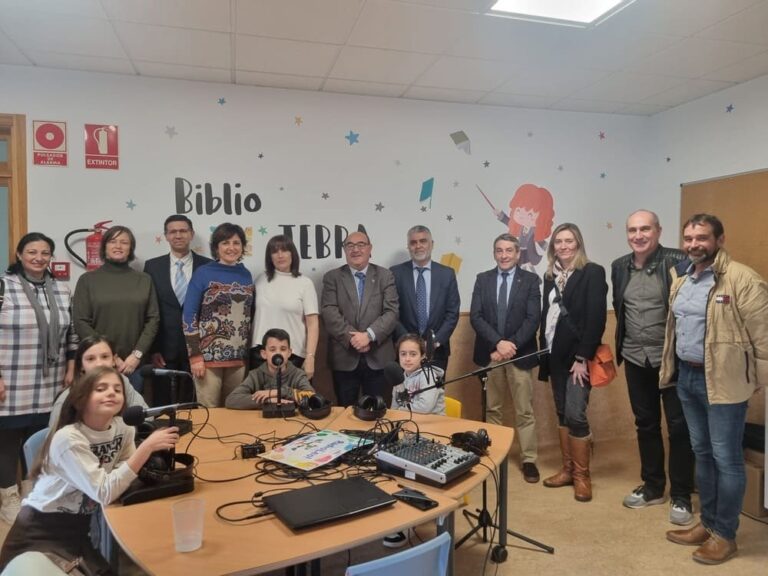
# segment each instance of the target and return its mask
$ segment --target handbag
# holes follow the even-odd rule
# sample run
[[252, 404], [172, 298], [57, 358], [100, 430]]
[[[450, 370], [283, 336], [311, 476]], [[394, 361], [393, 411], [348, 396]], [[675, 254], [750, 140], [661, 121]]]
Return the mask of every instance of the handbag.
[[[602, 387], [606, 386], [616, 378], [617, 371], [612, 351], [608, 345], [600, 343], [592, 359], [587, 360], [590, 385], [593, 387]], [[569, 314], [562, 301], [562, 295], [558, 287], [556, 281], [554, 287], [556, 294], [556, 301], [560, 308], [560, 315], [566, 322], [571, 331], [581, 338], [581, 335], [571, 320]]]

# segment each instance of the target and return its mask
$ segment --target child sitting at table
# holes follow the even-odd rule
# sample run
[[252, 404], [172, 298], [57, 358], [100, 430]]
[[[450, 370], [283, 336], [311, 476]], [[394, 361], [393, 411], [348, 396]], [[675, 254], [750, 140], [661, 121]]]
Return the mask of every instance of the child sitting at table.
[[[416, 334], [405, 334], [396, 341], [396, 347], [399, 363], [404, 371], [404, 382], [394, 387], [392, 393], [392, 409], [403, 409], [407, 408], [417, 413], [445, 415], [445, 393], [443, 388], [435, 388], [410, 396], [419, 390], [435, 385], [434, 378], [441, 378], [444, 373], [442, 369], [436, 366], [431, 366], [425, 370], [422, 365], [426, 351], [426, 345], [423, 339]], [[409, 394], [409, 399], [399, 398], [405, 392]]]
[[134, 445], [134, 428], [126, 425], [120, 417], [125, 403], [123, 378], [113, 367], [97, 367], [74, 382], [62, 408], [56, 427], [47, 437], [30, 471], [30, 477], [36, 480], [33, 490], [22, 502], [22, 507], [4, 542], [0, 555], [0, 571], [14, 558], [28, 551], [50, 553], [63, 562], [71, 562], [79, 558], [82, 563], [81, 570], [89, 574], [107, 575], [112, 573], [107, 562], [92, 545], [89, 536], [91, 516], [99, 504], [108, 505], [121, 496], [154, 451], [172, 449], [178, 441], [178, 427], [158, 429], [138, 446]]
[[225, 402], [226, 408], [235, 409], [261, 409], [265, 402], [272, 402], [276, 400], [277, 396], [276, 376], [278, 368], [276, 361], [280, 363], [281, 375], [281, 396], [284, 401], [295, 401], [294, 395], [295, 391], [315, 392], [308, 379], [305, 372], [289, 361], [292, 351], [290, 345], [290, 336], [285, 330], [273, 328], [267, 331], [264, 335], [262, 341], [261, 357], [267, 361], [257, 368], [250, 371], [246, 379], [229, 394]]

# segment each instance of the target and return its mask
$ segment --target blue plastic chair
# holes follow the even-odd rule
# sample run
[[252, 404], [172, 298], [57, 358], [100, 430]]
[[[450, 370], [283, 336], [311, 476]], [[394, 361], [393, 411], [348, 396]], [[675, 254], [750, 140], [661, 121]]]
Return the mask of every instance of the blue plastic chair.
[[27, 470], [31, 469], [32, 465], [42, 446], [49, 431], [49, 428], [45, 428], [38, 431], [31, 435], [26, 441], [23, 446], [24, 457], [26, 462]]
[[447, 572], [451, 543], [451, 537], [446, 531], [436, 537], [419, 545], [391, 555], [353, 566], [347, 567], [346, 576], [390, 576], [394, 574], [401, 576], [422, 576], [426, 575], [445, 576]]

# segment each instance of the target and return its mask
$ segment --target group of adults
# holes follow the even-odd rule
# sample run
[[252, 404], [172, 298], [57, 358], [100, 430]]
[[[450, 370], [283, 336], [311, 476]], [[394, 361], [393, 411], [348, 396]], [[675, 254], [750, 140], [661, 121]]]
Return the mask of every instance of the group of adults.
[[[146, 261], [143, 273], [132, 268], [137, 242], [130, 228], [115, 225], [102, 236], [102, 266], [79, 277], [72, 301], [67, 287], [47, 272], [56, 246], [45, 234], [31, 233], [22, 238], [0, 288], [0, 517], [10, 523], [18, 510], [17, 467], [20, 446], [32, 433], [46, 426], [56, 394], [75, 378], [75, 352], [79, 339], [107, 337], [114, 346], [116, 366], [140, 392], [143, 386], [140, 365], [192, 373], [198, 403], [219, 407], [260, 355], [250, 349], [269, 329], [280, 328], [289, 333], [294, 363], [313, 376], [321, 315], [328, 337], [329, 362], [337, 404], [348, 407], [363, 395], [378, 396], [389, 406], [392, 384], [385, 379], [385, 366], [395, 360], [393, 339], [408, 333], [430, 338], [432, 363], [447, 369], [451, 336], [459, 320], [460, 298], [454, 270], [432, 260], [433, 240], [428, 228], [416, 225], [406, 233], [410, 259], [389, 269], [371, 263], [372, 245], [366, 231], [351, 232], [343, 243], [346, 264], [324, 274], [320, 303], [312, 281], [299, 273], [300, 257], [290, 236], [271, 237], [265, 251], [265, 272], [254, 281], [242, 262], [247, 242], [242, 227], [228, 222], [217, 226], [210, 238], [212, 260], [191, 251], [195, 228], [187, 216], [171, 215], [163, 226], [170, 253]], [[643, 483], [624, 499], [624, 505], [634, 509], [665, 502], [666, 475], [661, 423], [662, 405], [669, 433], [670, 522], [684, 526], [693, 522], [692, 502], [694, 463], [700, 497], [701, 521], [692, 528], [667, 533], [672, 542], [698, 546], [693, 558], [704, 563], [722, 563], [736, 552], [735, 536], [746, 481], [741, 445], [748, 398], [768, 379], [768, 289], [757, 273], [730, 259], [724, 249], [723, 224], [714, 216], [699, 213], [683, 225], [683, 251], [660, 246], [661, 227], [655, 213], [641, 209], [628, 217], [626, 229], [631, 252], [612, 263], [613, 302], [617, 317], [615, 349], [619, 363], [624, 361], [631, 405], [635, 416]], [[533, 407], [533, 370], [538, 366], [538, 379], [551, 382], [558, 421], [562, 468], [543, 482], [546, 487], [573, 486], [575, 500], [591, 501], [590, 459], [592, 435], [586, 413], [591, 390], [588, 362], [594, 356], [605, 329], [607, 289], [605, 268], [589, 260], [579, 226], [565, 222], [554, 229], [547, 247], [547, 266], [543, 280], [518, 266], [522, 249], [517, 237], [503, 233], [493, 241], [495, 267], [476, 276], [469, 316], [475, 333], [474, 362], [487, 368], [487, 421], [502, 424], [506, 392], [511, 393], [524, 480], [534, 483], [540, 481]], [[154, 376], [152, 393], [155, 406], [192, 399], [194, 390], [182, 380], [176, 398], [164, 377]]]

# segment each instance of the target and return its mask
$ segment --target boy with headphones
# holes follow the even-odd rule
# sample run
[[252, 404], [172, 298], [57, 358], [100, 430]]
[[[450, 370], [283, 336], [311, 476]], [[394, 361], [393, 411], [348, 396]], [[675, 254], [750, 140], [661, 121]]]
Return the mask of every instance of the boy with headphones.
[[263, 336], [260, 354], [266, 361], [257, 368], [250, 371], [245, 380], [230, 393], [225, 402], [226, 408], [235, 409], [261, 409], [265, 403], [277, 401], [277, 371], [281, 369], [281, 396], [285, 402], [294, 402], [294, 391], [306, 391], [314, 394], [314, 390], [307, 377], [305, 372], [289, 361], [292, 352], [290, 344], [290, 336], [285, 330], [274, 328], [267, 331]]

